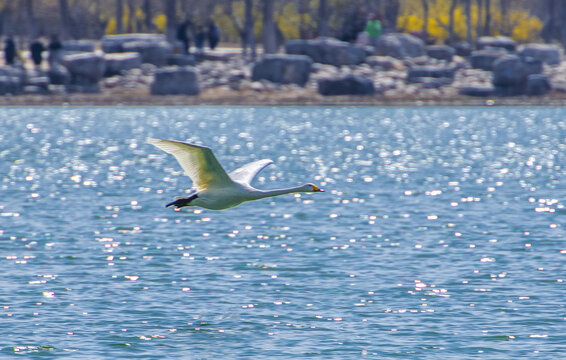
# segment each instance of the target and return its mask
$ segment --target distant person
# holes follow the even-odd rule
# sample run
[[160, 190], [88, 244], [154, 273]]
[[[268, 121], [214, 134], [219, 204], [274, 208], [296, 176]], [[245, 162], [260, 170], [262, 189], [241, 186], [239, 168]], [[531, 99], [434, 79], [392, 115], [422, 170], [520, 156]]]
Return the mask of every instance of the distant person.
[[191, 24], [190, 20], [187, 19], [178, 26], [176, 34], [176, 40], [180, 42], [181, 42], [182, 46], [181, 53], [186, 54], [190, 53], [190, 38], [188, 32], [189, 29]]
[[220, 31], [217, 25], [215, 24], [213, 20], [209, 20], [208, 27], [208, 35], [209, 49], [214, 50], [218, 44], [220, 37]]
[[6, 65], [14, 65], [14, 63], [16, 55], [16, 48], [15, 43], [12, 37], [8, 36], [5, 40], [4, 51], [5, 61]]
[[204, 48], [205, 44], [206, 36], [205, 28], [203, 26], [199, 26], [198, 30], [195, 37], [195, 46], [197, 50], [197, 52], [202, 53], [204, 52]]
[[39, 39], [35, 39], [30, 45], [30, 51], [32, 60], [37, 70], [41, 69], [41, 64], [43, 59], [42, 54], [44, 50], [45, 52], [45, 48], [43, 44]]
[[62, 60], [62, 51], [63, 47], [61, 42], [59, 40], [57, 35], [51, 35], [51, 40], [48, 46], [49, 56], [49, 63], [50, 67], [58, 63]]
[[369, 43], [374, 46], [377, 39], [381, 35], [383, 30], [382, 28], [382, 24], [379, 16], [378, 15], [374, 15], [372, 14], [366, 24], [364, 31], [369, 37]]

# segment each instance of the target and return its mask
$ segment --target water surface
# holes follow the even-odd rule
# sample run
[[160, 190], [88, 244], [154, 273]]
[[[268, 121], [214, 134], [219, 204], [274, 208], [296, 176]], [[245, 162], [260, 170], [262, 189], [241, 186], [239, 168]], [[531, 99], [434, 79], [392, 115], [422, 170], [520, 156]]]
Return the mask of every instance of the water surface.
[[[560, 358], [566, 355], [566, 244], [565, 240], [566, 110], [559, 108], [280, 108], [226, 107], [152, 108], [0, 108], [0, 355], [83, 358], [354, 358], [492, 358]], [[254, 183], [258, 188], [275, 188], [313, 182], [326, 189], [326, 193], [292, 195], [252, 202], [221, 212], [188, 208], [178, 211], [163, 206], [191, 185], [173, 158], [144, 142], [147, 137], [188, 140], [212, 147], [227, 171], [254, 160], [270, 157], [276, 163], [262, 171]]]

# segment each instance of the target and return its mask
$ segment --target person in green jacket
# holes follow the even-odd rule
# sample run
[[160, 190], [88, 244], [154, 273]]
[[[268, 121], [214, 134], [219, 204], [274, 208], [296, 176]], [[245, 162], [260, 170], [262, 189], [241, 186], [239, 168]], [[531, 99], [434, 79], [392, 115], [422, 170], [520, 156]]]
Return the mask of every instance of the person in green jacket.
[[379, 21], [379, 16], [372, 16], [368, 21], [364, 30], [364, 32], [368, 34], [370, 44], [374, 44], [376, 39], [382, 34], [382, 24], [380, 20]]

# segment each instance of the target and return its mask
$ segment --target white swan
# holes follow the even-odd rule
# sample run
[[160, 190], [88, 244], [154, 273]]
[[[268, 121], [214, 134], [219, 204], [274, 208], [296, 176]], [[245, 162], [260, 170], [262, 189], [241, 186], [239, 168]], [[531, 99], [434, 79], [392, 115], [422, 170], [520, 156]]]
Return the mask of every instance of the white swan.
[[247, 164], [228, 174], [224, 170], [211, 150], [207, 147], [177, 141], [149, 138], [147, 142], [168, 153], [173, 155], [190, 178], [196, 188], [196, 192], [187, 197], [180, 197], [165, 206], [175, 206], [179, 208], [186, 206], [197, 206], [214, 210], [221, 210], [236, 206], [245, 201], [256, 200], [269, 197], [298, 192], [323, 192], [323, 190], [312, 184], [307, 184], [292, 188], [272, 190], [260, 190], [252, 187], [251, 182], [258, 172], [273, 162], [267, 158]]

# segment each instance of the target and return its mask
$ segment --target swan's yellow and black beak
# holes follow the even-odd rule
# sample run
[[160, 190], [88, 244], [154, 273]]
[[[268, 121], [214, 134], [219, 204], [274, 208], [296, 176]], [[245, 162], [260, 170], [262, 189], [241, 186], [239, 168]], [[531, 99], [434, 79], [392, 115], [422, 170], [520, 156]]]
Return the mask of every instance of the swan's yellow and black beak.
[[315, 185], [312, 185], [313, 191], [314, 192], [325, 192], [323, 191], [325, 190], [321, 189]]

